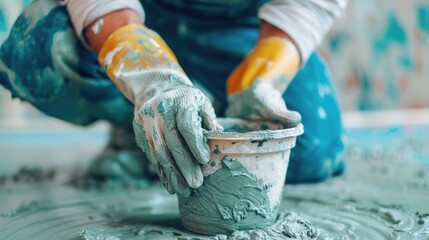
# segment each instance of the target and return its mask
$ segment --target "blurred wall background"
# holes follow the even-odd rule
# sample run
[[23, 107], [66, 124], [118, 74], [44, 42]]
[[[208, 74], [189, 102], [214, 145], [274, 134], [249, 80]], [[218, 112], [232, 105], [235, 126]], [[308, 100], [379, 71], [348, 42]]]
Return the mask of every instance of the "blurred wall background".
[[330, 65], [343, 110], [369, 110], [411, 108], [421, 108], [429, 106], [429, 95], [427, 91], [429, 87], [429, 0], [393, 0], [385, 1], [363, 0], [351, 0], [346, 13], [336, 24], [322, 45], [321, 50]]
[[[11, 99], [10, 93], [0, 86], [0, 122], [4, 122], [5, 119], [9, 123], [13, 123], [13, 125], [17, 127], [25, 125], [27, 118], [42, 117], [43, 115], [33, 108], [26, 103], [21, 103], [18, 99], [12, 100]], [[14, 22], [21, 12], [25, 6], [29, 4], [33, 0], [0, 0], [0, 44], [6, 39], [9, 34], [9, 31], [12, 26]], [[4, 126], [5, 122], [1, 124]]]
[[[429, 96], [426, 92], [429, 87], [429, 0], [395, 0], [385, 1], [363, 0], [350, 0], [348, 8], [343, 17], [338, 21], [321, 46], [320, 50], [330, 67], [343, 110], [369, 110], [429, 107]], [[13, 119], [14, 124], [25, 123], [25, 119], [44, 116], [26, 103], [22, 104], [17, 100], [10, 100], [10, 94], [0, 87], [0, 119]], [[7, 36], [9, 29], [20, 12], [31, 0], [0, 0], [0, 39], [1, 43]]]

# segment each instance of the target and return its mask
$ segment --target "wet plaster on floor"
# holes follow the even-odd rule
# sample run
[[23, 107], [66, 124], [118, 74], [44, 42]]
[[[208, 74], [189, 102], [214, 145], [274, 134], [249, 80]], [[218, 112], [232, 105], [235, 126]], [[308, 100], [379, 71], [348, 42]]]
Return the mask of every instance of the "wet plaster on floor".
[[285, 187], [278, 220], [274, 225], [265, 229], [246, 232], [236, 232], [230, 236], [222, 235], [207, 237], [186, 232], [180, 222], [177, 198], [167, 194], [159, 184], [143, 190], [90, 190], [82, 191], [65, 184], [65, 178], [58, 176], [55, 181], [33, 184], [7, 182], [0, 186], [0, 239], [103, 239], [107, 240], [126, 239], [288, 239], [429, 239], [429, 172], [428, 159], [429, 148], [408, 142], [406, 143], [416, 150], [410, 156], [405, 147], [399, 148], [391, 144], [400, 157], [394, 159], [389, 155], [393, 150], [388, 148], [375, 150], [352, 140], [352, 145], [347, 154], [349, 158], [347, 174], [343, 177], [319, 184], [298, 185]]
[[[386, 206], [372, 202], [368, 198], [366, 203], [356, 201], [353, 197], [336, 199], [336, 194], [326, 195], [322, 197], [318, 197], [313, 194], [305, 195], [304, 191], [288, 188], [294, 191], [292, 196], [285, 194], [282, 204], [282, 214], [274, 225], [265, 229], [246, 232], [235, 232], [232, 236], [221, 235], [210, 237], [206, 237], [186, 232], [180, 223], [176, 197], [166, 194], [160, 186], [148, 188], [144, 191], [111, 191], [107, 192], [91, 191], [82, 192], [67, 186], [59, 184], [40, 184], [29, 189], [25, 186], [4, 187], [0, 192], [3, 199], [2, 214], [0, 221], [0, 238], [5, 240], [12, 239], [398, 239], [427, 239], [429, 235], [429, 215], [402, 206], [385, 204]], [[30, 199], [17, 206], [24, 199]], [[319, 194], [321, 189], [315, 189]], [[13, 209], [6, 210], [7, 206]], [[307, 188], [306, 192], [313, 189]]]
[[197, 233], [215, 235], [221, 233], [227, 234], [242, 229], [251, 229], [269, 226], [273, 224], [277, 215], [276, 212], [278, 206], [270, 206], [268, 194], [270, 186], [265, 185], [262, 181], [248, 171], [238, 160], [225, 158], [221, 160], [222, 167], [214, 173], [206, 178], [203, 184], [199, 189], [195, 190], [191, 196], [187, 198], [179, 198], [179, 208], [183, 225], [187, 229]]

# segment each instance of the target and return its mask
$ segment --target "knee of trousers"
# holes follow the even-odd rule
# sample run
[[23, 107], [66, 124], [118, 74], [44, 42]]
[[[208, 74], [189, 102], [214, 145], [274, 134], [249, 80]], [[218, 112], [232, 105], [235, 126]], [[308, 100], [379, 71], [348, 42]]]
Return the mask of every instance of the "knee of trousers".
[[[15, 22], [8, 38], [2, 45], [0, 51], [0, 83], [12, 93], [12, 97], [17, 98], [30, 103], [46, 114], [80, 125], [87, 125], [99, 119], [105, 119], [116, 124], [121, 124], [130, 118], [132, 109], [129, 103], [109, 79], [103, 69], [99, 66], [95, 52], [86, 49], [81, 41], [77, 38], [65, 7], [58, 4], [57, 0], [37, 0], [28, 6]], [[111, 108], [121, 109], [120, 114], [115, 113]]]
[[34, 2], [28, 6], [15, 22], [8, 38], [2, 45], [0, 51], [0, 83], [12, 92], [13, 97], [35, 104], [49, 103], [55, 101], [60, 93], [67, 87], [69, 80], [79, 78], [75, 70], [78, 66], [79, 60], [76, 48], [78, 40], [75, 35], [65, 7], [59, 5], [58, 1], [48, 0], [39, 0]]
[[308, 133], [298, 137], [296, 146], [292, 149], [291, 153], [286, 182], [290, 183], [309, 182], [319, 182], [325, 180], [330, 177], [340, 175], [344, 172], [345, 168], [344, 157], [344, 138], [343, 134], [339, 134], [333, 135], [328, 138], [322, 138]]
[[304, 126], [304, 134], [298, 137], [296, 147], [292, 149], [287, 177], [287, 182], [314, 182], [321, 181], [329, 177], [341, 174], [344, 170], [343, 153], [344, 155], [344, 132], [341, 117], [341, 113], [329, 75], [323, 61], [314, 53], [305, 66], [300, 71], [289, 87], [284, 96], [285, 101], [289, 109], [300, 112]]

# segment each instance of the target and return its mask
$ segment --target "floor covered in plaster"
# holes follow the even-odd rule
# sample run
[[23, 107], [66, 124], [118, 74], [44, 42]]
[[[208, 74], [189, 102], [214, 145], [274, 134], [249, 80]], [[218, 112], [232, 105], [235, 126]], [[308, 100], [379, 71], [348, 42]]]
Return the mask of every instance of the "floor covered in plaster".
[[[317, 239], [429, 239], [429, 124], [374, 127], [357, 127], [348, 129], [347, 171], [346, 175], [323, 183], [285, 186], [281, 210], [299, 229], [300, 222], [295, 219], [305, 219], [317, 230], [317, 234], [310, 236]], [[179, 217], [176, 197], [169, 195], [158, 185], [140, 189], [80, 190], [67, 183], [70, 178], [69, 171], [57, 171], [55, 175], [47, 173], [45, 181], [31, 183], [15, 177], [15, 181], [4, 169], [0, 181], [0, 239], [104, 239], [108, 240], [125, 239], [258, 239], [255, 235], [203, 237], [186, 232], [181, 226]], [[0, 146], [5, 153], [7, 144], [11, 144], [5, 136], [11, 137], [12, 132], [5, 133], [0, 132]], [[91, 138], [102, 146], [102, 133], [92, 129]], [[299, 235], [285, 235], [285, 239], [306, 239], [311, 237]], [[31, 142], [32, 136], [22, 135], [20, 142]], [[2, 153], [0, 165], [6, 166], [4, 158], [9, 155]], [[32, 166], [31, 162], [26, 162], [25, 166]], [[72, 136], [79, 139], [80, 133]], [[68, 132], [64, 135], [76, 134]]]

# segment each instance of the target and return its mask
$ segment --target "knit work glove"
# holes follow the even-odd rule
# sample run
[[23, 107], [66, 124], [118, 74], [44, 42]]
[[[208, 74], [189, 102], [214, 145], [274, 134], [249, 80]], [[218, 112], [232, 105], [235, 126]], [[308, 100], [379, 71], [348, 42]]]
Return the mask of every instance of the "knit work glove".
[[293, 127], [299, 124], [301, 120], [300, 114], [296, 112], [288, 110], [282, 96], [294, 76], [299, 69], [300, 61], [299, 53], [295, 46], [288, 40], [278, 37], [270, 37], [260, 41], [239, 66], [234, 71], [227, 80], [228, 106], [226, 112], [226, 116], [254, 120], [267, 120], [280, 123], [287, 127]]
[[127, 98], [135, 104], [135, 114], [133, 124], [137, 143], [155, 167], [162, 183], [171, 194], [176, 193], [183, 197], [189, 197], [192, 188], [199, 188], [203, 182], [203, 175], [199, 164], [207, 164], [210, 159], [210, 151], [203, 135], [204, 131], [222, 130], [221, 126], [217, 123], [215, 114], [210, 101], [201, 91], [194, 87], [178, 63], [174, 55], [163, 40], [156, 33], [141, 25], [128, 25], [114, 32], [105, 42], [99, 55], [99, 63], [106, 68], [108, 74]]

